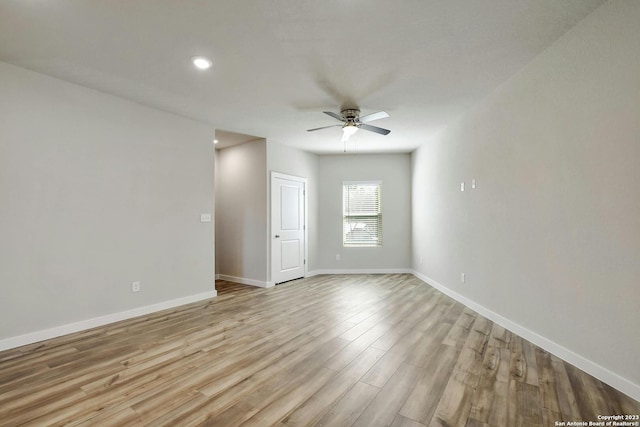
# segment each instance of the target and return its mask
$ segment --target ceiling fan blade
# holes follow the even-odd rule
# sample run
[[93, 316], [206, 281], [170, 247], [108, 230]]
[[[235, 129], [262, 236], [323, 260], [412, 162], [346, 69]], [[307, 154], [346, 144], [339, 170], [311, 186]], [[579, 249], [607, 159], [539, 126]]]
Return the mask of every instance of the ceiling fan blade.
[[382, 111], [370, 114], [360, 117], [359, 120], [361, 123], [365, 123], [376, 120], [389, 117], [389, 114], [383, 111]]
[[374, 126], [365, 124], [361, 124], [360, 123], [359, 128], [373, 132], [383, 135], [387, 135], [391, 132], [390, 130]]
[[342, 122], [345, 122], [345, 119], [340, 115], [336, 113], [328, 111], [324, 111], [324, 113]]
[[321, 127], [318, 128], [308, 129], [307, 132], [315, 131], [332, 127], [340, 127], [343, 125], [337, 124], [335, 125], [333, 125]]

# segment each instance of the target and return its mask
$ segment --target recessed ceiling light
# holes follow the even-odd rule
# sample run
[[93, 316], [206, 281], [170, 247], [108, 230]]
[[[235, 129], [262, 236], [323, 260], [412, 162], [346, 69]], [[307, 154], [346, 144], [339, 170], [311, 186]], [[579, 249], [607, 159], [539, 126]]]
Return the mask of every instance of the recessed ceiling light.
[[213, 142], [215, 144], [217, 144], [219, 141], [216, 139], [214, 139]]
[[205, 70], [211, 67], [212, 65], [212, 61], [207, 58], [200, 56], [195, 56], [191, 58], [191, 60], [194, 66], [198, 68], [198, 69]]

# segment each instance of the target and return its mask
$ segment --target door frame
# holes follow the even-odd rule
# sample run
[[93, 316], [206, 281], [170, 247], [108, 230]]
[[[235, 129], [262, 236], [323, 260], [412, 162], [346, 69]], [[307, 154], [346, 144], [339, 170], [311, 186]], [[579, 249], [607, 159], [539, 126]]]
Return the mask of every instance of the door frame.
[[274, 233], [272, 229], [272, 225], [273, 219], [271, 218], [273, 209], [273, 197], [271, 193], [271, 189], [275, 178], [285, 179], [301, 183], [303, 184], [303, 219], [304, 239], [303, 258], [304, 256], [303, 271], [304, 277], [307, 277], [308, 271], [308, 214], [308, 199], [307, 195], [308, 185], [308, 178], [277, 172], [272, 170], [270, 171], [269, 188], [269, 200], [268, 219], [269, 223], [268, 230], [268, 237], [267, 241], [269, 258], [268, 269], [269, 267], [269, 280], [267, 283], [267, 287], [272, 287], [276, 285], [273, 279], [273, 268], [272, 237]]

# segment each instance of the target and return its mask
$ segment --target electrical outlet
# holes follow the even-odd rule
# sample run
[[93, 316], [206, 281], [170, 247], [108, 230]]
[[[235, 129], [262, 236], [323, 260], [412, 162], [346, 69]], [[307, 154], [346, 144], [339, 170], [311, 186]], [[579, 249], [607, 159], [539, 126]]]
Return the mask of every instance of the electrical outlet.
[[136, 282], [132, 282], [132, 284], [131, 288], [132, 292], [139, 292], [141, 288], [140, 283], [139, 281], [134, 281]]
[[462, 182], [460, 184], [460, 191], [463, 192], [465, 191], [465, 184], [466, 183]]
[[461, 273], [461, 278], [460, 276], [461, 283], [465, 283], [466, 279], [466, 277], [465, 273]]
[[339, 261], [341, 260], [341, 256], [340, 254], [336, 254], [335, 259], [337, 260], [335, 261]]

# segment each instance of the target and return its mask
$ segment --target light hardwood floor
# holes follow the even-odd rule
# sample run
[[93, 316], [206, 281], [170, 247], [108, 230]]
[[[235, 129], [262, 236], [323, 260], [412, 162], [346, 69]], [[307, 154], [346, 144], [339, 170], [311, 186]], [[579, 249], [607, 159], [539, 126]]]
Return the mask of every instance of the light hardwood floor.
[[345, 426], [553, 426], [556, 421], [596, 421], [597, 415], [640, 414], [639, 403], [468, 309], [410, 275], [359, 275], [355, 276], [318, 276], [263, 289], [219, 281], [217, 298], [0, 353], [0, 426], [106, 426], [110, 425], [225, 426], [299, 426], [306, 425]]

